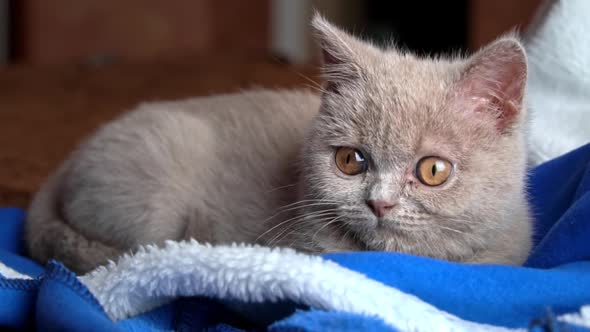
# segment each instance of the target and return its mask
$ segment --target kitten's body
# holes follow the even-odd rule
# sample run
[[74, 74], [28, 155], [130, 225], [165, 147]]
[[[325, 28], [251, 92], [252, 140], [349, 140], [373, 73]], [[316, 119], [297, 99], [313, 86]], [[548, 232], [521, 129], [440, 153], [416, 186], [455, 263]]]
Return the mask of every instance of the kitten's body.
[[[348, 64], [363, 60], [360, 76], [343, 62], [333, 64], [328, 92], [322, 96], [306, 91], [256, 91], [173, 102], [148, 104], [101, 129], [72, 155], [34, 198], [27, 222], [27, 245], [32, 256], [41, 261], [56, 257], [77, 272], [84, 272], [139, 245], [190, 238], [213, 243], [246, 242], [288, 246], [311, 252], [354, 250], [392, 250], [468, 262], [522, 263], [530, 248], [530, 223], [524, 190], [524, 159], [523, 112], [508, 116], [498, 115], [481, 119], [456, 108], [475, 108], [480, 101], [479, 86], [469, 80], [469, 61], [427, 60], [397, 53], [387, 54], [353, 39], [318, 19], [315, 23], [327, 44], [323, 47], [335, 58], [350, 56]], [[412, 176], [418, 156], [442, 155], [454, 163], [454, 176], [441, 188], [424, 188]], [[355, 146], [370, 154], [372, 168], [361, 176], [346, 177], [333, 167], [333, 148], [339, 146]], [[364, 202], [369, 199], [387, 199], [395, 202], [395, 208], [383, 219], [373, 217]], [[465, 86], [474, 92], [461, 100]], [[497, 125], [504, 118], [514, 122]], [[362, 60], [354, 55], [363, 51]]]
[[[255, 242], [268, 225], [261, 221], [269, 219], [280, 207], [296, 200], [297, 162], [306, 129], [319, 108], [319, 96], [306, 91], [279, 91], [257, 91], [172, 102], [146, 104], [101, 129], [75, 152], [54, 176], [35, 198], [28, 219], [28, 242], [35, 257], [43, 261], [56, 255], [79, 270], [86, 270], [105, 260], [101, 247], [96, 251], [85, 249], [86, 243], [79, 243], [79, 235], [113, 248], [110, 254], [127, 251], [141, 244], [160, 243], [168, 239], [195, 238], [203, 242]], [[64, 220], [76, 232], [63, 239]], [[285, 218], [294, 214], [287, 211], [276, 217]], [[53, 221], [47, 221], [49, 211], [54, 214]], [[85, 256], [78, 262], [77, 256]]]

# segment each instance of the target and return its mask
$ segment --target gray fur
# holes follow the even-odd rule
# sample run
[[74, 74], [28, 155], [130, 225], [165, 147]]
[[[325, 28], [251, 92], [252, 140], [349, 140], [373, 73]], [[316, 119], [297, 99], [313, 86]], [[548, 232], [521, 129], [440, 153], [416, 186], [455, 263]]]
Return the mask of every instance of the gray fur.
[[[102, 128], [76, 150], [36, 195], [30, 208], [26, 228], [27, 247], [36, 260], [60, 259], [76, 272], [84, 272], [142, 244], [194, 238], [202, 242], [222, 243], [241, 242], [286, 246], [313, 253], [356, 250], [390, 250], [466, 262], [521, 264], [531, 247], [531, 224], [524, 185], [526, 153], [524, 139], [525, 110], [522, 105], [527, 58], [515, 37], [504, 37], [468, 59], [421, 59], [394, 49], [382, 50], [354, 38], [316, 16], [313, 23], [326, 56], [326, 91], [320, 95], [306, 91], [254, 91], [179, 101], [146, 104]], [[455, 166], [451, 179], [440, 187], [432, 188], [419, 184], [413, 173], [417, 160], [430, 154], [451, 160]], [[368, 173], [351, 177], [340, 174], [334, 163], [334, 150], [338, 145], [360, 148], [371, 158]], [[376, 220], [365, 203], [366, 199], [386, 199], [397, 204], [382, 220]]]

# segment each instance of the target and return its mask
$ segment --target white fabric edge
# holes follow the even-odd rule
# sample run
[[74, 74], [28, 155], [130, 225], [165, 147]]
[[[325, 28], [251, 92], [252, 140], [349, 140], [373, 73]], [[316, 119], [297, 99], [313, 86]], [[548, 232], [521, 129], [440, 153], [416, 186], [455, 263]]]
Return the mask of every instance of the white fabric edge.
[[587, 328], [590, 328], [590, 305], [586, 305], [581, 308], [579, 313], [575, 313], [562, 315], [557, 318], [558, 321], [564, 322], [570, 324], [576, 325]]
[[32, 277], [21, 273], [11, 268], [4, 264], [4, 263], [0, 262], [0, 276], [1, 276], [8, 279], [24, 279], [28, 280], [32, 279]]
[[195, 241], [181, 242], [168, 241], [163, 248], [152, 246], [142, 247], [135, 255], [127, 255], [80, 278], [82, 282], [98, 300], [109, 317], [115, 321], [145, 312], [180, 296], [202, 296], [219, 299], [259, 303], [265, 301], [290, 300], [322, 310], [335, 310], [378, 317], [391, 327], [404, 331], [516, 331], [512, 329], [467, 321], [440, 310], [414, 296], [388, 286], [320, 257], [303, 254], [290, 250], [247, 245], [215, 246], [199, 244]]

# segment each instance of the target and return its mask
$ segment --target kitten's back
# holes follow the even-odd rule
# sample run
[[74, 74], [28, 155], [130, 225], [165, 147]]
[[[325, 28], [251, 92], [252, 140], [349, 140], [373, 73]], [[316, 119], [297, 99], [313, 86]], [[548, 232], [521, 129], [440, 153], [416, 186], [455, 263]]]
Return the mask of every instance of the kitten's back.
[[[318, 110], [320, 100], [315, 94], [305, 91], [261, 91], [256, 91], [171, 102], [150, 103], [102, 128], [76, 151], [67, 162], [51, 187], [42, 189], [43, 194], [33, 202], [27, 227], [29, 249], [33, 257], [43, 260], [63, 257], [47, 257], [47, 253], [54, 253], [56, 246], [70, 246], [81, 242], [43, 238], [44, 230], [49, 224], [45, 219], [56, 212], [45, 209], [57, 209], [64, 223], [83, 236], [123, 252], [141, 244], [160, 243], [166, 240], [193, 237], [201, 241], [222, 242], [252, 242], [264, 229], [262, 223], [278, 206], [290, 199], [281, 195], [290, 191], [272, 191], [273, 188], [292, 184], [295, 180], [294, 167], [306, 126]], [[97, 266], [104, 257], [100, 257], [86, 266]], [[67, 250], [69, 255], [83, 250], [83, 248]]]

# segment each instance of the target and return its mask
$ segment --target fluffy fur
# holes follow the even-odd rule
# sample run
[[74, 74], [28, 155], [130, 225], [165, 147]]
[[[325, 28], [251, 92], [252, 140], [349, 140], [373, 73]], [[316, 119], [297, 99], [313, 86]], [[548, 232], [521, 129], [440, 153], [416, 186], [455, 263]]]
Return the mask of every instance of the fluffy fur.
[[[524, 92], [527, 68], [525, 52], [515, 37], [502, 38], [467, 59], [421, 58], [392, 49], [382, 50], [348, 35], [317, 16], [313, 23], [325, 56], [326, 90], [320, 95], [306, 91], [255, 91], [179, 101], [147, 104], [102, 128], [72, 155], [36, 196], [30, 208], [26, 230], [28, 248], [33, 258], [42, 261], [55, 257], [77, 272], [85, 272], [139, 245], [191, 238], [210, 243], [244, 242], [287, 247], [314, 253], [354, 250], [391, 250], [458, 261], [518, 264], [524, 261], [530, 248], [531, 225], [525, 194]], [[417, 161], [426, 156], [439, 156], [452, 162], [455, 168], [449, 180], [439, 188], [422, 185], [414, 175]], [[370, 162], [367, 172], [356, 176], [346, 176], [334, 166], [335, 148], [342, 146], [361, 149]], [[366, 203], [368, 199], [393, 201], [396, 206], [382, 218], [375, 218]]]

